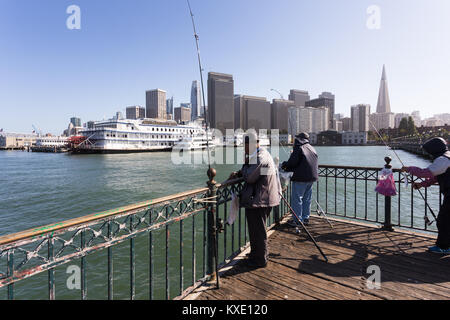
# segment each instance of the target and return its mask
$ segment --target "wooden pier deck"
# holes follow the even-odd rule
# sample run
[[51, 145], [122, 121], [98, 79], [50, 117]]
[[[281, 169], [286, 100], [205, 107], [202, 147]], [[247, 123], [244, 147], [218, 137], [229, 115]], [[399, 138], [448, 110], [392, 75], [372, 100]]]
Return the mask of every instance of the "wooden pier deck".
[[[435, 243], [433, 237], [399, 230], [388, 232], [367, 224], [332, 219], [333, 229], [321, 218], [312, 218], [309, 229], [329, 259], [327, 264], [305, 234], [298, 235], [286, 224], [281, 224], [272, 231], [269, 240], [270, 259], [267, 267], [254, 270], [249, 269], [241, 263], [245, 252], [238, 257], [233, 266], [226, 268], [222, 272], [220, 289], [216, 289], [214, 284], [202, 286], [185, 298], [189, 299], [210, 300], [226, 300], [230, 299], [243, 300], [278, 300], [282, 299], [297, 300], [342, 300], [371, 300], [450, 299], [450, 256], [438, 255], [426, 252], [427, 248]], [[381, 271], [381, 289], [368, 289], [367, 279], [371, 274], [366, 272], [369, 265], [378, 265]]]

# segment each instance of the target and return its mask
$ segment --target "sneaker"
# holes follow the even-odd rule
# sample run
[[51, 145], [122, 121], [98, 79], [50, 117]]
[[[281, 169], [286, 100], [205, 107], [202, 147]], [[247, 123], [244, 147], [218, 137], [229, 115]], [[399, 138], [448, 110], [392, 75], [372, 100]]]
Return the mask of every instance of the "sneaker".
[[304, 219], [303, 224], [307, 226], [309, 225], [309, 218], [305, 218], [307, 219]]
[[428, 250], [429, 252], [434, 253], [446, 254], [450, 254], [450, 248], [446, 249], [441, 249], [440, 247], [436, 246], [431, 246], [433, 247], [429, 247]]
[[292, 219], [288, 221], [287, 224], [292, 227], [298, 227], [300, 224], [295, 221]]

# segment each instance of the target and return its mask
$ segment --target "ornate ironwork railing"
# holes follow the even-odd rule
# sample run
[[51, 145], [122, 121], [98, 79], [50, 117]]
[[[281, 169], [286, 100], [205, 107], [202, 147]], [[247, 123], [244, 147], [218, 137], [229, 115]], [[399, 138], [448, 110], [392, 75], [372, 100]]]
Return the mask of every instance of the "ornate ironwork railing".
[[[439, 186], [435, 185], [420, 191], [414, 190], [412, 182], [422, 182], [423, 179], [409, 176], [397, 169], [393, 169], [397, 195], [390, 197], [385, 197], [374, 191], [378, 180], [378, 174], [382, 168], [368, 168], [345, 166], [336, 166], [320, 165], [319, 170], [319, 180], [315, 185], [315, 211], [317, 212], [321, 209], [330, 215], [345, 218], [361, 220], [382, 224], [384, 228], [389, 230], [394, 226], [431, 232], [438, 232], [430, 208], [436, 216], [442, 203], [442, 197], [439, 191]], [[408, 179], [408, 185], [404, 181]]]
[[[42, 299], [44, 295], [50, 299], [60, 298], [67, 298], [69, 290], [63, 286], [67, 277], [56, 273], [72, 262], [79, 270], [79, 292], [74, 290], [80, 299], [88, 299], [88, 286], [95, 299], [131, 298], [168, 299], [184, 296], [204, 282], [215, 278], [218, 269], [241, 252], [248, 243], [246, 219], [241, 208], [235, 222], [231, 225], [226, 224], [232, 193], [237, 193], [242, 189], [243, 181], [239, 179], [220, 184], [214, 182], [215, 170], [207, 172], [210, 179], [206, 187], [128, 206], [0, 237], [0, 295], [3, 289], [6, 298]], [[374, 191], [381, 168], [369, 168], [320, 165], [319, 170], [319, 180], [315, 185], [315, 209], [340, 218], [361, 220], [382, 224], [386, 230], [392, 230], [393, 226], [436, 232], [436, 224], [430, 214], [431, 207], [436, 215], [443, 201], [437, 185], [423, 191], [424, 199], [412, 187], [412, 182], [420, 182], [420, 179], [408, 177], [394, 168], [395, 181], [398, 194], [394, 197], [383, 197]], [[276, 225], [289, 210], [282, 201], [279, 207], [275, 207], [268, 220], [268, 228]], [[290, 185], [283, 193], [290, 202]], [[35, 281], [27, 286], [20, 286], [27, 281]], [[404, 186], [405, 179], [410, 180], [408, 186]], [[429, 223], [422, 216], [430, 216]], [[94, 273], [98, 276], [93, 278], [88, 277]], [[88, 261], [92, 256], [96, 259]]]
[[[237, 193], [242, 189], [243, 181], [239, 179], [218, 185], [214, 180], [215, 173], [209, 172], [210, 180], [207, 187], [90, 215], [5, 236], [0, 237], [0, 290], [6, 290], [6, 299], [42, 299], [45, 295], [51, 300], [56, 299], [57, 276], [56, 271], [63, 266], [73, 263], [79, 264], [79, 298], [88, 299], [88, 283], [95, 287], [95, 291], [106, 288], [107, 294], [103, 297], [95, 293], [97, 299], [112, 299], [119, 294], [114, 289], [120, 278], [128, 278], [128, 286], [121, 282], [119, 291], [128, 291], [127, 297], [131, 299], [136, 298], [136, 287], [139, 287], [140, 296], [151, 299], [168, 299], [185, 295], [202, 283], [215, 277], [216, 270], [242, 251], [248, 242], [245, 217], [241, 209], [235, 223], [228, 225], [222, 222], [227, 220], [227, 207], [233, 192]], [[284, 213], [287, 209], [281, 204], [272, 211], [268, 223], [270, 227], [280, 220], [280, 212]], [[143, 255], [146, 260], [146, 274], [136, 273], [136, 261]], [[88, 273], [100, 273], [106, 275], [106, 284], [100, 280], [88, 281]], [[40, 281], [19, 290], [20, 294], [16, 297], [16, 286], [37, 277]], [[45, 287], [47, 294], [38, 293], [30, 296], [35, 287], [43, 287], [42, 282], [46, 282]], [[101, 253], [102, 257], [88, 263], [87, 258]], [[58, 289], [65, 281], [66, 276], [59, 280]], [[119, 270], [113, 268], [114, 263], [121, 263]], [[48, 279], [41, 279], [46, 272]], [[63, 288], [64, 293], [63, 298], [68, 290]], [[285, 190], [286, 197], [290, 190]], [[106, 258], [106, 269], [103, 265]], [[144, 246], [147, 252], [142, 252]], [[162, 270], [156, 272], [157, 267]]]

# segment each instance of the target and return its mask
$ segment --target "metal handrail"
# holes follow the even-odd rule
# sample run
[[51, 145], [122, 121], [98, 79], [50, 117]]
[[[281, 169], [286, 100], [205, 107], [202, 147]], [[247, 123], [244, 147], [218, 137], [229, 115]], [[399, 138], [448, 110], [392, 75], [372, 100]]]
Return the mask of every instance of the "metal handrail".
[[[227, 206], [231, 199], [231, 193], [239, 193], [243, 186], [244, 180], [240, 178], [217, 183], [214, 180], [215, 173], [209, 175], [208, 187], [188, 191], [60, 222], [0, 237], [0, 288], [7, 286], [7, 299], [14, 299], [14, 283], [33, 276], [44, 271], [48, 273], [49, 299], [55, 299], [55, 268], [76, 259], [81, 261], [81, 299], [87, 298], [86, 269], [86, 256], [94, 252], [106, 249], [108, 262], [108, 298], [113, 299], [113, 284], [114, 280], [112, 271], [113, 247], [127, 240], [130, 242], [130, 299], [135, 298], [135, 237], [147, 233], [149, 238], [149, 273], [150, 298], [152, 299], [155, 288], [153, 280], [154, 231], [165, 230], [165, 278], [165, 296], [167, 300], [172, 297], [170, 290], [169, 242], [171, 238], [170, 227], [176, 223], [179, 227], [179, 296], [187, 293], [198, 285], [214, 276], [218, 267], [238, 254], [248, 242], [246, 219], [241, 219], [241, 209], [235, 223], [231, 226], [220, 223], [227, 220]], [[378, 180], [378, 172], [383, 168], [373, 167], [367, 168], [346, 166], [319, 165], [319, 180], [315, 186], [316, 198], [326, 214], [383, 224], [388, 231], [393, 226], [436, 232], [426, 224], [423, 228], [416, 222], [417, 214], [414, 210], [418, 204], [422, 209], [421, 198], [415, 199], [413, 187], [408, 191], [401, 190], [400, 186], [404, 178], [398, 169], [393, 169], [397, 177], [395, 181], [399, 193], [397, 199], [384, 197], [384, 215], [378, 213], [379, 202], [383, 197], [370, 190]], [[188, 288], [184, 287], [183, 268], [183, 223], [189, 218], [192, 256], [191, 277]], [[290, 210], [282, 203], [273, 210], [267, 225], [276, 225]], [[404, 211], [405, 195], [410, 203], [410, 223], [404, 219], [408, 213]], [[397, 221], [391, 215], [391, 207], [398, 209]], [[290, 185], [284, 192], [289, 202], [290, 196]], [[195, 243], [201, 240], [201, 251], [197, 251]], [[376, 217], [368, 215], [368, 211], [376, 209]], [[198, 279], [197, 272], [203, 269], [202, 276]], [[197, 255], [203, 256], [200, 262], [195, 259]], [[201, 225], [196, 224], [196, 219], [200, 216], [199, 220]], [[414, 177], [414, 183], [422, 180]], [[425, 190], [425, 202], [429, 198]], [[164, 246], [156, 249], [164, 251]], [[369, 194], [372, 199], [368, 202]], [[433, 201], [437, 202], [435, 195]]]
[[32, 237], [36, 237], [41, 235], [84, 224], [93, 222], [110, 217], [121, 215], [121, 216], [135, 213], [137, 211], [166, 202], [193, 195], [202, 193], [208, 191], [207, 187], [198, 189], [158, 198], [154, 200], [145, 201], [134, 204], [113, 209], [99, 212], [80, 217], [30, 229], [23, 231], [3, 236], [0, 236], [0, 247], [7, 244], [17, 241]]
[[[39, 227], [0, 237], [0, 288], [6, 287], [7, 299], [15, 299], [15, 283], [43, 272], [48, 273], [48, 299], [55, 299], [55, 269], [74, 260], [80, 261], [81, 269], [81, 299], [87, 299], [86, 257], [94, 252], [103, 251], [107, 253], [108, 271], [108, 299], [113, 299], [113, 248], [119, 244], [129, 240], [130, 250], [130, 298], [134, 299], [136, 290], [135, 273], [136, 250], [135, 238], [148, 233], [150, 263], [149, 288], [150, 299], [153, 299], [155, 290], [162, 290], [159, 284], [155, 287], [153, 274], [154, 258], [154, 250], [164, 250], [164, 247], [154, 248], [155, 237], [159, 234], [154, 231], [165, 231], [166, 278], [165, 291], [166, 300], [174, 296], [170, 293], [170, 282], [174, 275], [169, 268], [169, 253], [172, 234], [169, 230], [175, 224], [179, 226], [179, 269], [179, 295], [185, 294], [197, 286], [215, 275], [214, 269], [238, 254], [248, 243], [246, 220], [242, 218], [239, 210], [239, 221], [232, 226], [223, 226], [224, 233], [213, 236], [211, 230], [220, 231], [217, 224], [226, 219], [227, 207], [233, 192], [238, 193], [243, 185], [243, 178], [228, 180], [222, 183], [216, 183], [211, 175], [208, 187], [201, 188], [96, 213]], [[191, 238], [190, 244], [192, 252], [191, 280], [186, 290], [183, 276], [183, 237]], [[222, 243], [219, 250], [220, 256], [212, 259], [211, 249], [214, 243]], [[280, 208], [275, 208], [272, 215], [272, 225], [279, 220]], [[184, 235], [183, 227], [184, 221], [188, 223], [191, 235]], [[202, 249], [196, 253], [195, 244], [200, 239]], [[203, 236], [195, 235], [200, 233], [203, 224]], [[196, 276], [203, 269], [202, 276]], [[201, 262], [195, 260], [198, 255]]]

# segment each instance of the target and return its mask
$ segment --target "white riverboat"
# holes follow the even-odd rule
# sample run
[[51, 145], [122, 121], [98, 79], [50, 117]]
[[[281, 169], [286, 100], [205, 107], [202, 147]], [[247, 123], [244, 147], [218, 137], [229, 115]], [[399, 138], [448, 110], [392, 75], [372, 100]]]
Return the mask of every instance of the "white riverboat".
[[[232, 136], [227, 136], [223, 137], [223, 142], [219, 145], [226, 147], [240, 147], [244, 146], [244, 134], [240, 133], [238, 133]], [[268, 136], [266, 135], [260, 135], [259, 138], [259, 142], [260, 146], [270, 146], [270, 140]]]
[[236, 147], [243, 146], [244, 144], [243, 136], [245, 136], [241, 133], [231, 136], [227, 136], [224, 138], [225, 142], [224, 145], [228, 147]]
[[32, 146], [31, 147], [31, 151], [34, 152], [67, 152], [68, 150], [69, 142], [68, 137], [60, 136], [38, 136], [40, 137], [36, 138], [36, 143]]
[[196, 123], [190, 123], [186, 125], [180, 125], [172, 120], [148, 119], [140, 119], [136, 120], [126, 119], [113, 119], [88, 123], [88, 127], [81, 131], [82, 138], [75, 143], [72, 143], [71, 150], [74, 153], [119, 153], [161, 151], [170, 151], [176, 144], [184, 139], [200, 137], [205, 135], [205, 130]]
[[211, 134], [208, 135], [208, 140], [205, 132], [201, 133], [202, 134], [192, 136], [188, 136], [181, 139], [173, 145], [173, 150], [186, 151], [204, 150], [208, 148], [208, 144], [210, 149], [215, 147]]
[[67, 147], [68, 143], [68, 137], [60, 136], [41, 136], [36, 139], [36, 141], [35, 146], [40, 147]]

